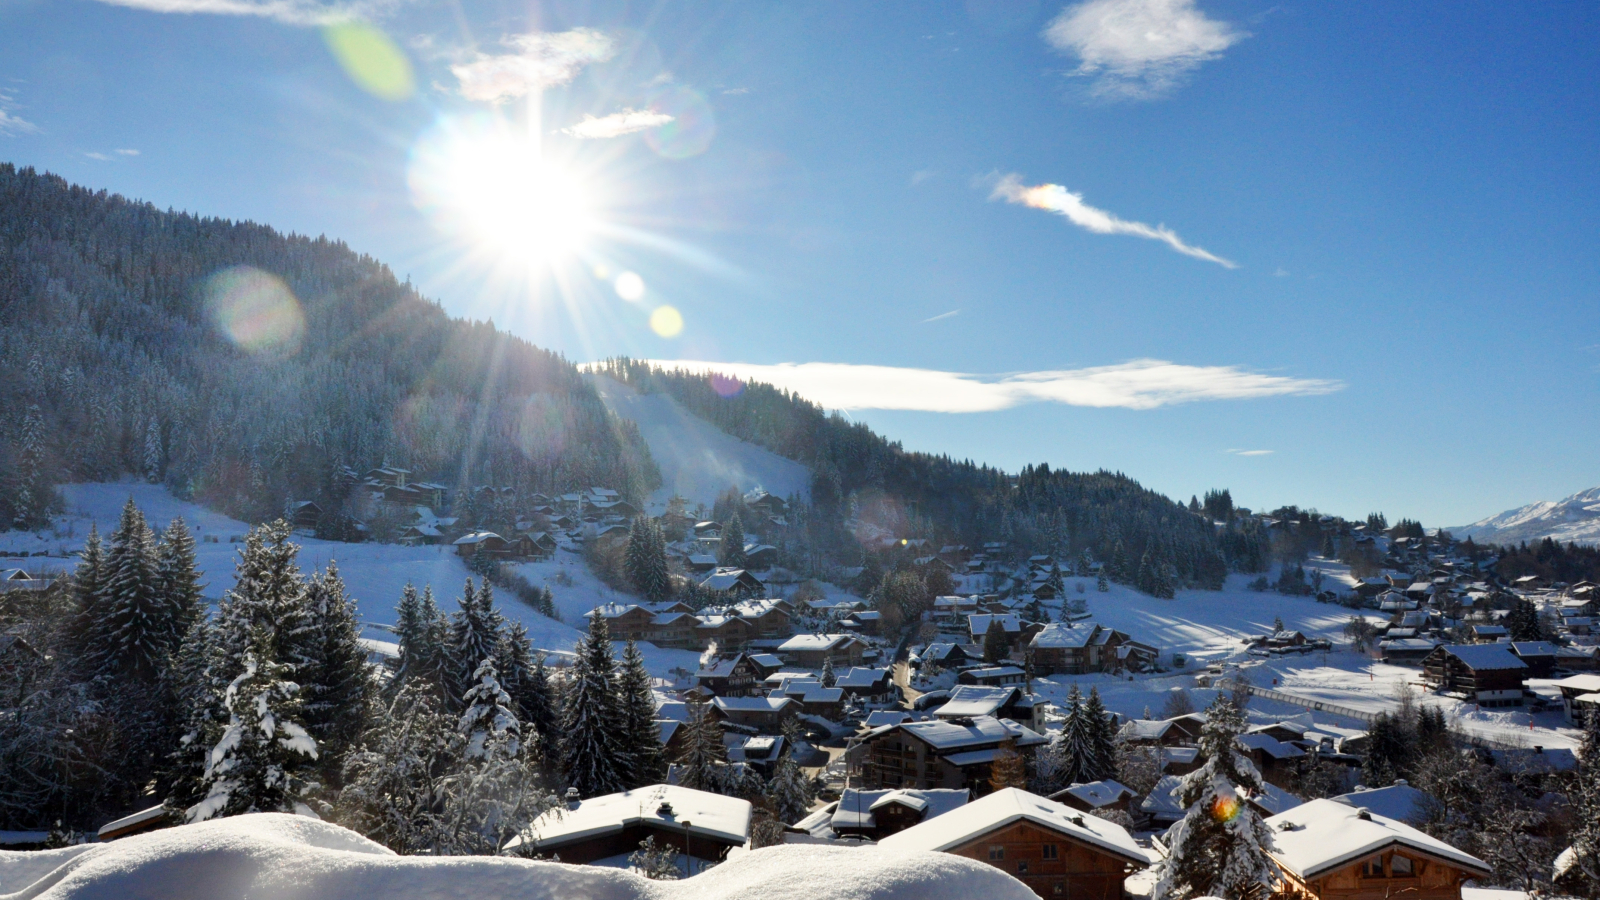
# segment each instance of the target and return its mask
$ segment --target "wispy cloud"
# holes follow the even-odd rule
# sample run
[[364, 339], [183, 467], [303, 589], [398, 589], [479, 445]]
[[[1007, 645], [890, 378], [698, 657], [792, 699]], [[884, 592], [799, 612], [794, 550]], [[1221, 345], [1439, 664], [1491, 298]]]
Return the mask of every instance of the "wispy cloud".
[[1249, 35], [1224, 22], [1209, 18], [1195, 6], [1194, 0], [1091, 0], [1065, 8], [1045, 29], [1043, 36], [1051, 46], [1080, 60], [1075, 75], [1091, 78], [1090, 94], [1105, 99], [1150, 99], [1166, 95], [1202, 63], [1219, 57], [1228, 48]]
[[564, 134], [583, 139], [598, 139], [613, 138], [657, 127], [674, 121], [674, 116], [647, 110], [635, 110], [630, 108], [602, 117], [585, 114], [581, 123], [560, 130]]
[[1230, 269], [1237, 268], [1237, 264], [1181, 240], [1175, 232], [1163, 225], [1152, 226], [1141, 222], [1124, 220], [1111, 213], [1085, 204], [1082, 197], [1057, 184], [1023, 185], [1019, 175], [1012, 173], [999, 178], [989, 199], [1003, 199], [1009, 202], [1057, 213], [1077, 225], [1094, 233], [1131, 235], [1163, 242], [1178, 252], [1196, 258], [1216, 263]]
[[745, 95], [750, 93], [750, 89], [745, 87], [737, 87], [735, 88], [725, 89], [720, 92], [724, 95], [733, 96]]
[[113, 158], [106, 154], [98, 152], [87, 152], [83, 155], [88, 158], [100, 161], [109, 161]]
[[940, 314], [931, 317], [922, 321], [922, 325], [956, 316], [960, 313], [961, 309], [956, 309]]
[[1224, 452], [1231, 454], [1249, 457], [1269, 455], [1275, 453], [1275, 450], [1257, 449], [1229, 449]]
[[933, 169], [925, 169], [914, 172], [910, 177], [910, 184], [914, 186], [919, 184], [932, 178], [938, 173]]
[[140, 155], [140, 151], [138, 149], [126, 148], [120, 148], [113, 151], [115, 154], [125, 156], [136, 156]]
[[758, 364], [673, 360], [654, 361], [654, 365], [697, 372], [714, 372], [748, 381], [766, 382], [794, 392], [829, 409], [876, 409], [968, 413], [1002, 410], [1030, 402], [1054, 402], [1073, 406], [1145, 410], [1183, 403], [1332, 393], [1343, 388], [1342, 382], [1262, 374], [1231, 366], [1192, 366], [1158, 360], [1142, 359], [1108, 366], [987, 376], [925, 369], [839, 363], [796, 363]]
[[585, 66], [610, 59], [616, 53], [616, 43], [611, 36], [594, 29], [579, 28], [563, 32], [537, 32], [503, 37], [502, 43], [516, 52], [495, 55], [479, 53], [473, 61], [451, 66], [451, 72], [459, 79], [461, 93], [466, 99], [495, 103], [526, 95], [531, 92], [570, 81]]
[[0, 136], [12, 136], [20, 134], [33, 134], [39, 132], [39, 127], [15, 114], [15, 96], [13, 91], [0, 87]]
[[313, 0], [99, 0], [110, 5], [161, 13], [230, 15], [264, 18], [295, 26], [313, 26], [369, 17], [380, 8], [390, 4], [369, 2], [324, 3]]

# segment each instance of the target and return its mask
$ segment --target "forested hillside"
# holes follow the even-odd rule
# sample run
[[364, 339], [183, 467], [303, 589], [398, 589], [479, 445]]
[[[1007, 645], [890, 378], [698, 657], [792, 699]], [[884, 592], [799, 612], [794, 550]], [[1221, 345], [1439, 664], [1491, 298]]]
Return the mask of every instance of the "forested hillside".
[[108, 479], [134, 474], [169, 483], [176, 491], [253, 522], [278, 514], [287, 498], [328, 499], [342, 489], [338, 472], [392, 463], [450, 487], [486, 483], [543, 491], [603, 483], [636, 498], [656, 486], [660, 478], [637, 431], [608, 413], [594, 391], [565, 359], [483, 323], [454, 320], [379, 263], [334, 240], [281, 234], [263, 225], [177, 213], [69, 184], [57, 177], [0, 163], [0, 378], [11, 401], [0, 424], [0, 527], [40, 522], [54, 481]]
[[[1219, 586], [1230, 561], [1249, 572], [1265, 566], [1265, 540], [1251, 533], [1218, 533], [1204, 517], [1117, 472], [1069, 473], [1040, 464], [1013, 475], [986, 465], [902, 449], [901, 445], [798, 396], [767, 384], [735, 382], [720, 375], [665, 369], [622, 357], [592, 367], [641, 391], [667, 393], [692, 412], [731, 434], [808, 465], [813, 473], [811, 497], [817, 521], [860, 520], [901, 533], [968, 543], [1006, 539], [1022, 550], [1074, 557], [1085, 551], [1117, 568], [1118, 579], [1139, 584], [1139, 568], [1175, 575], [1180, 583]], [[1158, 579], [1140, 587], [1163, 588]]]

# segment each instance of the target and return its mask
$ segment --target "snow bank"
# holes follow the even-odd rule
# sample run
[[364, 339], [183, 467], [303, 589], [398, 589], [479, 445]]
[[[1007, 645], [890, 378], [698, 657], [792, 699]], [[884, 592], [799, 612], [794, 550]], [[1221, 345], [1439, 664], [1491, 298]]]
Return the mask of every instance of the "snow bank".
[[346, 829], [312, 819], [278, 814], [256, 814], [200, 823], [62, 851], [0, 854], [0, 897], [10, 900], [59, 900], [96, 897], [214, 900], [253, 897], [371, 900], [442, 900], [452, 898], [543, 900], [780, 900], [968, 900], [1025, 900], [1033, 896], [1026, 887], [993, 867], [945, 854], [898, 854], [872, 849], [784, 846], [754, 852], [683, 882], [651, 882], [624, 870], [488, 857], [400, 857]]

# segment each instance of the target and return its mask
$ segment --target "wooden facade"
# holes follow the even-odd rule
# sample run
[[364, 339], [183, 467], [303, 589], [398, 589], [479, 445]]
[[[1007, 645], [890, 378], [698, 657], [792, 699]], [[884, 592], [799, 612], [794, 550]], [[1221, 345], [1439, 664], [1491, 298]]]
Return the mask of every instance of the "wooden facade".
[[1069, 898], [1073, 900], [1122, 900], [1124, 879], [1140, 866], [1122, 857], [1086, 843], [1076, 837], [1029, 820], [1022, 820], [1007, 824], [945, 851], [993, 866], [1021, 881], [1042, 898]]
[[1387, 900], [1401, 895], [1411, 900], [1460, 900], [1462, 882], [1485, 873], [1470, 872], [1455, 864], [1434, 858], [1408, 846], [1391, 846], [1339, 868], [1303, 879], [1280, 865], [1280, 880], [1272, 900]]

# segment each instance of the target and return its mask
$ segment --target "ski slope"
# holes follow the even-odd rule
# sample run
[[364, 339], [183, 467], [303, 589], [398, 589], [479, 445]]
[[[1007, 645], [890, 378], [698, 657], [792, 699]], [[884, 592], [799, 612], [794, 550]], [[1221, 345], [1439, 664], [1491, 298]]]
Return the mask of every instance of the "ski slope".
[[643, 394], [606, 376], [590, 375], [602, 399], [612, 412], [637, 424], [663, 477], [663, 486], [650, 497], [651, 508], [664, 508], [666, 501], [676, 493], [694, 503], [710, 505], [732, 485], [743, 492], [759, 486], [775, 496], [786, 499], [795, 493], [809, 499], [810, 473], [805, 466], [729, 435], [684, 409], [674, 399], [663, 394]]
[[[0, 567], [20, 566], [35, 574], [71, 571], [92, 522], [106, 541], [116, 528], [124, 503], [131, 495], [153, 528], [161, 529], [181, 514], [196, 539], [197, 567], [203, 572], [204, 595], [214, 603], [235, 583], [235, 565], [248, 525], [174, 496], [164, 486], [133, 482], [103, 484], [69, 484], [61, 487], [66, 509], [46, 532], [0, 532], [0, 552], [50, 553], [47, 557], [0, 559]], [[380, 627], [395, 624], [395, 607], [407, 582], [420, 590], [431, 586], [439, 604], [446, 614], [455, 610], [469, 572], [452, 547], [333, 542], [297, 535], [293, 541], [300, 546], [299, 565], [305, 574], [335, 563], [351, 596], [355, 599], [369, 638], [392, 640], [392, 634]], [[552, 589], [562, 621], [555, 621], [533, 611], [507, 592], [497, 592], [497, 606], [506, 618], [523, 623], [535, 648], [568, 653], [581, 635], [571, 623], [584, 626], [583, 614], [601, 603], [631, 599], [610, 589], [593, 576], [578, 554], [563, 549], [549, 562], [521, 564], [517, 569], [535, 585], [546, 584]], [[662, 649], [647, 644], [642, 646], [651, 673], [664, 678], [675, 667], [695, 668], [697, 652]]]

